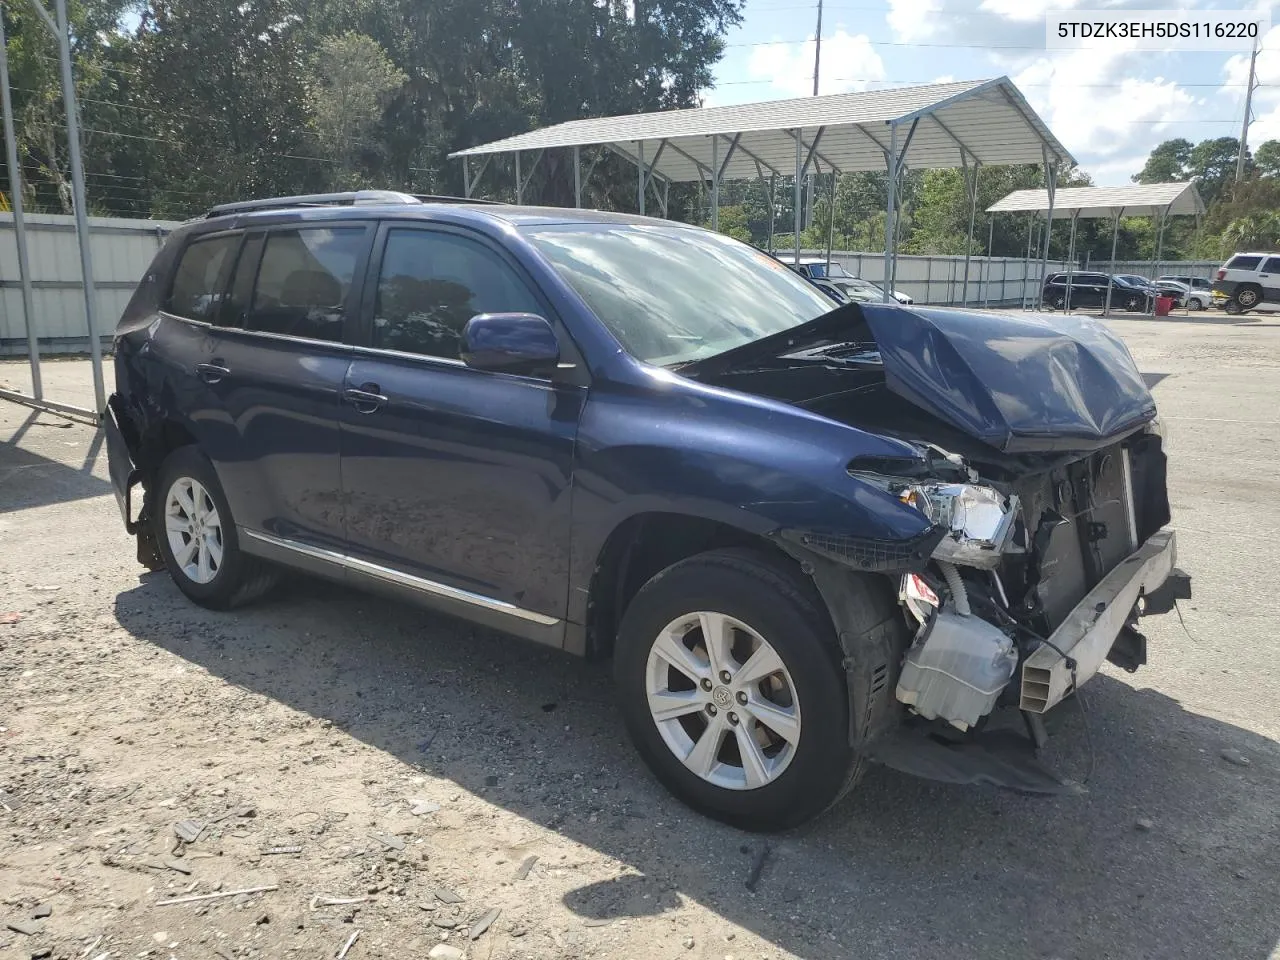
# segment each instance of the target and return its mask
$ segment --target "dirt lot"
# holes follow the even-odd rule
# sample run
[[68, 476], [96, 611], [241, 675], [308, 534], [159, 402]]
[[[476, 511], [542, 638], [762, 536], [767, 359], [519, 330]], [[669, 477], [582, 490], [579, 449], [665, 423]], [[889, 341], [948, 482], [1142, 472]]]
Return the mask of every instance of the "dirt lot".
[[[685, 811], [652, 781], [623, 737], [607, 667], [587, 665], [414, 609], [305, 581], [246, 611], [217, 615], [187, 604], [165, 575], [145, 575], [136, 564], [107, 483], [105, 455], [92, 429], [0, 402], [0, 958], [334, 957], [351, 940], [350, 959], [422, 957], [441, 942], [477, 958], [1195, 958], [1280, 958], [1280, 603], [1272, 580], [1280, 560], [1280, 323], [1267, 319], [1117, 320], [1173, 428], [1172, 487], [1182, 566], [1195, 577], [1196, 599], [1147, 625], [1153, 663], [1132, 677], [1110, 667], [1086, 687], [1087, 717], [1068, 704], [1051, 717], [1050, 760], [1067, 775], [1090, 778], [1086, 796], [1051, 800], [931, 784], [878, 770], [836, 812], [800, 832], [766, 839], [725, 828]], [[86, 363], [47, 362], [48, 395], [91, 403]], [[261, 887], [269, 891], [162, 906], [164, 900]], [[0, 382], [24, 385], [26, 366], [0, 363]], [[745, 883], [768, 844], [756, 891]], [[495, 909], [499, 915], [483, 933], [471, 925]], [[361, 901], [328, 905], [316, 896]]]

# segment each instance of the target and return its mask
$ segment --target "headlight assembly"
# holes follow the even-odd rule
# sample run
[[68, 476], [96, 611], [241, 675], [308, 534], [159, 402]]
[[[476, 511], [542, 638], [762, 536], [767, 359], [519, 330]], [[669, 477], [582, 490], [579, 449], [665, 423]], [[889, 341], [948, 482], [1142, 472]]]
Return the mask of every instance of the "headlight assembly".
[[915, 508], [948, 531], [932, 553], [935, 559], [978, 568], [993, 569], [998, 566], [1014, 529], [1019, 507], [1018, 498], [984, 485], [953, 483], [923, 483], [865, 474], [855, 475], [897, 496], [900, 501]]

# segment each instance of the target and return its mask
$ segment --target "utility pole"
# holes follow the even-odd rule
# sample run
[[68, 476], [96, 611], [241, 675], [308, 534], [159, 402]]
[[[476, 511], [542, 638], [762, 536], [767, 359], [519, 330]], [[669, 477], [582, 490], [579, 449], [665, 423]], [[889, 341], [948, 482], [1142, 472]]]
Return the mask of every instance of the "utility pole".
[[1258, 46], [1256, 38], [1253, 43], [1242, 128], [1239, 145], [1235, 179], [1237, 183], [1243, 179], [1245, 159], [1247, 152], [1247, 144], [1248, 132], [1251, 121], [1251, 102], [1252, 94], [1257, 85], [1256, 76], [1256, 62], [1258, 54]]
[[[820, 55], [822, 36], [822, 26], [823, 0], [818, 0], [817, 7], [817, 22], [815, 36], [815, 57], [813, 77], [813, 96], [819, 96], [820, 68]], [[807, 225], [812, 222], [815, 198], [816, 177], [812, 174], [808, 174], [804, 223]]]

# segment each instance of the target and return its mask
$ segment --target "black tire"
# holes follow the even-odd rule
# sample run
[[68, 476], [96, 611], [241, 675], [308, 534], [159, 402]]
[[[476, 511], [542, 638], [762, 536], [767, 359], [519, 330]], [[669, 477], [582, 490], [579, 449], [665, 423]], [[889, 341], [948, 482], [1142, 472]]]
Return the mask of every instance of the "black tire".
[[[762, 553], [744, 549], [722, 549], [696, 555], [662, 571], [641, 588], [628, 607], [621, 624], [615, 650], [615, 674], [623, 717], [638, 751], [655, 775], [674, 795], [699, 812], [746, 830], [771, 831], [791, 828], [823, 812], [847, 792], [861, 773], [862, 760], [848, 745], [848, 689], [831, 620], [814, 586], [798, 572]], [[718, 612], [742, 621], [766, 639], [781, 659], [793, 683], [803, 721], [791, 761], [775, 779], [756, 789], [732, 789], [715, 785], [687, 768], [666, 744], [649, 709], [646, 688], [647, 665], [651, 649], [663, 628], [678, 618], [697, 611]]]
[[1225, 313], [1229, 315], [1238, 315], [1244, 312], [1243, 311], [1238, 302], [1233, 298], [1225, 303], [1223, 308]]
[[1235, 294], [1234, 299], [1240, 307], [1243, 312], [1254, 308], [1262, 301], [1262, 292], [1260, 288], [1255, 285], [1246, 285], [1238, 288]]
[[[195, 446], [185, 446], [172, 451], [165, 459], [157, 473], [151, 520], [156, 543], [175, 584], [193, 602], [211, 609], [225, 610], [251, 602], [266, 593], [279, 579], [279, 569], [241, 551], [232, 515], [212, 465]], [[175, 557], [166, 527], [166, 502], [172, 486], [183, 477], [199, 481], [216, 508], [220, 522], [222, 559], [212, 578], [206, 582], [200, 582], [187, 575]]]
[[1196, 312], [1204, 310], [1205, 308], [1204, 302], [1198, 297], [1192, 297], [1187, 300], [1186, 306], [1189, 311]]

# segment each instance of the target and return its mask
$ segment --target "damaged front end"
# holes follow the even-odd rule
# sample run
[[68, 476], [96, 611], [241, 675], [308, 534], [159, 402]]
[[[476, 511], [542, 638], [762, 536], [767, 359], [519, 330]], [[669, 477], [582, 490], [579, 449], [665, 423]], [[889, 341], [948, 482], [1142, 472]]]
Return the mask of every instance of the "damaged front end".
[[[873, 760], [928, 778], [967, 783], [985, 782], [1035, 792], [1061, 792], [1065, 783], [1035, 762], [1022, 729], [1040, 746], [1045, 734], [1041, 718], [1096, 674], [1105, 659], [1131, 671], [1146, 662], [1146, 642], [1136, 627], [1141, 614], [1163, 612], [1189, 593], [1189, 578], [1176, 568], [1176, 540], [1170, 522], [1163, 437], [1152, 398], [1122, 341], [1094, 322], [852, 304], [815, 321], [797, 335], [701, 365], [690, 373], [726, 386], [791, 402], [816, 414], [915, 445], [917, 459], [853, 457], [846, 470], [859, 485], [919, 512], [932, 526], [912, 543], [858, 543], [856, 536], [807, 533], [794, 538], [816, 554], [857, 570], [890, 575], [899, 603], [896, 646], [870, 628], [858, 637], [850, 611], [859, 598], [842, 595], [840, 572], [809, 564], [837, 624], [849, 676], [854, 746]], [[1003, 706], [1015, 721], [1016, 749], [993, 720]]]

